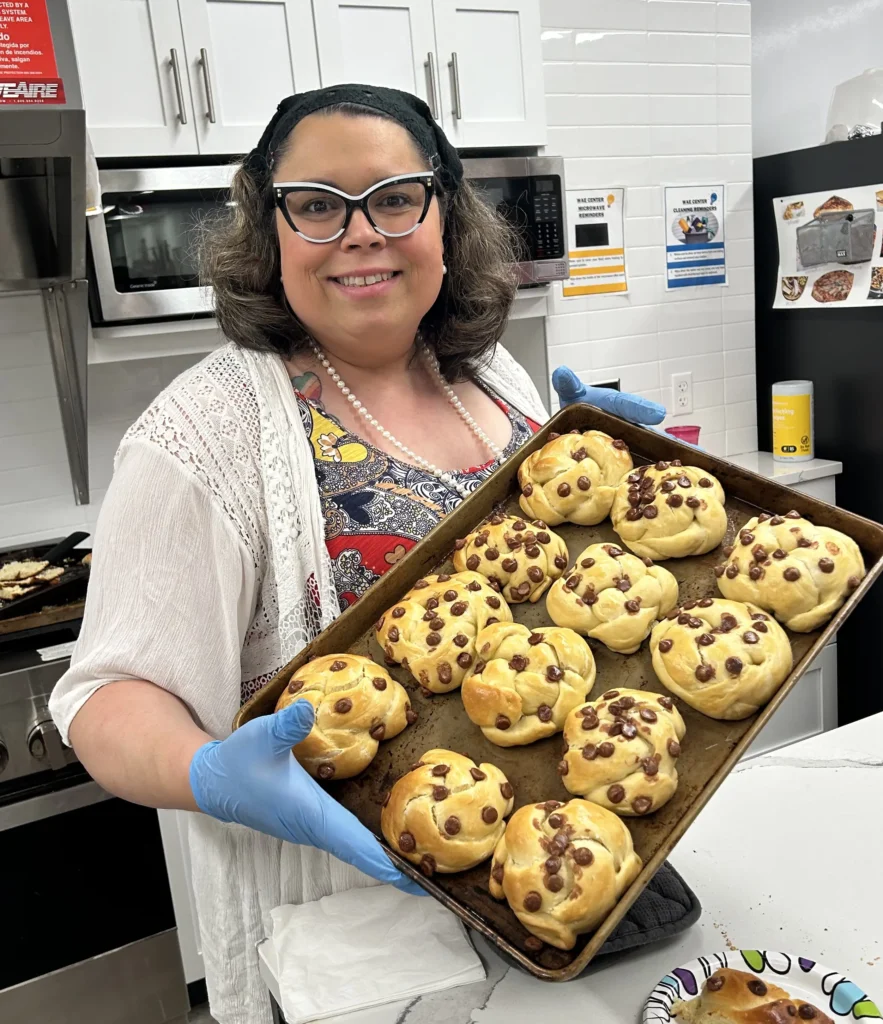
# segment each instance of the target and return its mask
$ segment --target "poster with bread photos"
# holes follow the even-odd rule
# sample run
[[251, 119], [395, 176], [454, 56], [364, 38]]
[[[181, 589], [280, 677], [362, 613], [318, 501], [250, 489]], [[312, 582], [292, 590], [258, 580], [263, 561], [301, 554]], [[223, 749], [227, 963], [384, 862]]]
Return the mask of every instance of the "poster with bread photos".
[[879, 184], [782, 197], [773, 200], [779, 252], [779, 266], [773, 307], [779, 309], [833, 309], [858, 306], [875, 306], [883, 299], [883, 186]]

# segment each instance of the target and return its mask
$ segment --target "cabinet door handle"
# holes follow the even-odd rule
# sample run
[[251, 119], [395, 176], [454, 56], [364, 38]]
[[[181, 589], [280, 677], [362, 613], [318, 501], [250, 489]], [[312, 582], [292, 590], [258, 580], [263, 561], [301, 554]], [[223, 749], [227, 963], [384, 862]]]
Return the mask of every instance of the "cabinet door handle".
[[170, 53], [170, 65], [172, 70], [174, 81], [178, 107], [178, 120], [183, 125], [187, 125], [187, 118], [178, 57], [176, 48], [171, 48]]
[[456, 52], [452, 52], [451, 56], [451, 60], [448, 65], [452, 70], [453, 115], [455, 119], [462, 119], [462, 110], [459, 75], [458, 56]]
[[216, 123], [216, 117], [207, 50], [201, 47], [199, 63], [203, 74], [207, 105], [207, 110], [206, 115], [210, 123]]
[[427, 59], [423, 66], [428, 70], [428, 89], [430, 110], [433, 118], [438, 120], [437, 91], [435, 65], [435, 60], [434, 55], [431, 51], [427, 53]]

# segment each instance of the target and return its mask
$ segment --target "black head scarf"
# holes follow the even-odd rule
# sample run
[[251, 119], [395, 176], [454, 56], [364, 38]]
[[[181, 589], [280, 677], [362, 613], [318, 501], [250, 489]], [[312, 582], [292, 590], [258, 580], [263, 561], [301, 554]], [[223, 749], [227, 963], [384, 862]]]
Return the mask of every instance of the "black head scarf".
[[281, 102], [255, 148], [246, 157], [244, 165], [263, 186], [271, 180], [277, 151], [298, 122], [312, 113], [342, 103], [358, 104], [388, 116], [406, 129], [430, 158], [433, 170], [446, 192], [455, 192], [463, 179], [463, 168], [458, 154], [432, 116], [429, 108], [423, 100], [406, 92], [384, 87], [356, 84], [343, 84], [293, 95]]

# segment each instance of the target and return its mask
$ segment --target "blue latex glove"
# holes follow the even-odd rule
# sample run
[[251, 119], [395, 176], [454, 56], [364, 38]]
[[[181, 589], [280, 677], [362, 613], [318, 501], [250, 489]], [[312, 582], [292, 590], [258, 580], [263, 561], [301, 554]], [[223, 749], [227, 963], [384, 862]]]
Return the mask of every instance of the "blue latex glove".
[[658, 424], [665, 418], [666, 411], [663, 406], [633, 394], [619, 392], [613, 389], [592, 387], [584, 384], [571, 369], [562, 365], [553, 372], [552, 382], [562, 407], [579, 402], [587, 403], [630, 422], [641, 425]]
[[190, 763], [189, 780], [196, 803], [203, 812], [223, 822], [235, 822], [288, 842], [320, 848], [382, 882], [389, 883], [406, 892], [425, 895], [425, 891], [396, 868], [374, 836], [350, 812], [328, 795], [295, 759], [290, 749], [308, 735], [314, 722], [314, 710], [309, 702], [301, 699], [285, 709], [247, 723], [223, 741], [211, 741], [197, 750]]

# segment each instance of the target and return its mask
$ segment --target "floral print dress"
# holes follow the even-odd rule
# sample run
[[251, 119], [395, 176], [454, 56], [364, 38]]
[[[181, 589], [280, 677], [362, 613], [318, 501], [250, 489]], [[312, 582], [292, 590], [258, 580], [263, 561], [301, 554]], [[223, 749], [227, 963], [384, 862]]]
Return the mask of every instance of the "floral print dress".
[[[304, 428], [311, 443], [324, 518], [326, 542], [333, 566], [333, 577], [342, 610], [356, 601], [368, 587], [401, 558], [462, 500], [460, 494], [426, 471], [394, 458], [346, 429], [337, 418], [327, 413], [319, 402], [295, 388], [295, 394]], [[539, 425], [490, 395], [511, 421], [511, 437], [502, 454], [506, 459], [539, 429]], [[477, 488], [498, 464], [493, 460], [481, 466], [453, 472], [453, 476], [471, 491]]]

